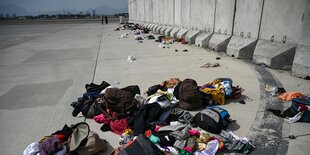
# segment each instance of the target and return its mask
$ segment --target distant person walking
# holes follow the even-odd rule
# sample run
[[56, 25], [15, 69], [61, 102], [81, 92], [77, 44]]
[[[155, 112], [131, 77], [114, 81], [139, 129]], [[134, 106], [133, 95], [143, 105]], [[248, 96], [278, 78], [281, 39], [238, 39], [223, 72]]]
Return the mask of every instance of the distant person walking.
[[109, 17], [105, 16], [105, 23], [108, 24], [108, 18]]
[[103, 16], [101, 16], [101, 22], [103, 26]]

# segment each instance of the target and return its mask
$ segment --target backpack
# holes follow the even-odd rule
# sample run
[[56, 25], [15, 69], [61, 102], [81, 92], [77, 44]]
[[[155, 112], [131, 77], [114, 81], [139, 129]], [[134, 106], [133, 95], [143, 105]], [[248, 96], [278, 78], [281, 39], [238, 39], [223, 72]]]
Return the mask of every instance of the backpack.
[[68, 141], [68, 144], [70, 149], [70, 153], [74, 154], [85, 155], [95, 154], [102, 151], [106, 150], [107, 148], [106, 144], [99, 138], [98, 134], [90, 130], [90, 128], [88, 124], [84, 122], [79, 122], [81, 123], [78, 123], [72, 127], [73, 131]]
[[[291, 106], [283, 112], [284, 115], [288, 117], [295, 117], [293, 116], [297, 115], [299, 108], [301, 105], [310, 106], [310, 97], [305, 97], [307, 98], [293, 98], [291, 104]], [[302, 117], [297, 121], [302, 122], [310, 122], [310, 111], [309, 111], [310, 109], [304, 111]]]
[[195, 121], [199, 127], [207, 131], [215, 134], [219, 134], [223, 129], [226, 130], [228, 125], [230, 122], [229, 118], [230, 116], [227, 110], [217, 106], [210, 106], [196, 114], [195, 117]]
[[108, 88], [105, 92], [104, 97], [103, 95], [102, 100], [104, 107], [109, 109], [115, 112], [122, 114], [129, 114], [133, 112], [137, 108], [138, 102], [137, 100], [133, 98], [131, 93], [127, 91], [117, 88]]
[[[164, 153], [154, 144], [146, 137], [144, 135], [140, 134], [135, 140], [119, 152], [119, 155], [131, 155], [135, 154], [144, 155], [164, 155]], [[112, 153], [113, 155], [113, 152]]]
[[179, 99], [179, 105], [182, 109], [189, 110], [201, 108], [203, 106], [202, 97], [202, 96], [199, 90], [198, 91], [198, 86], [196, 81], [192, 79], [186, 79], [180, 84], [179, 89], [179, 95], [178, 93]]

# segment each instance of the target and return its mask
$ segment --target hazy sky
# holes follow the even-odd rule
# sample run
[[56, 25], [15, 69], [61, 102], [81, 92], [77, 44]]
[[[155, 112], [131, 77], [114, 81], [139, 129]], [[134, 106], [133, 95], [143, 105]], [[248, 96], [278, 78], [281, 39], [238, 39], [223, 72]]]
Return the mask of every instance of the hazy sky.
[[102, 5], [106, 5], [111, 6], [117, 8], [123, 8], [128, 5], [127, 4], [127, 0], [0, 0], [0, 5], [10, 4], [14, 4], [18, 6], [22, 7], [28, 11], [32, 12], [43, 11], [52, 11], [66, 9], [73, 9], [84, 10], [97, 7], [98, 6]]

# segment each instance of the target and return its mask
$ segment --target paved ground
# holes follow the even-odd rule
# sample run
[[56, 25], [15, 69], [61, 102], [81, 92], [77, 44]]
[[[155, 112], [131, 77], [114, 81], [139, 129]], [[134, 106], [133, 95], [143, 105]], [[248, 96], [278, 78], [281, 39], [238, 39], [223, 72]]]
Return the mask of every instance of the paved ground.
[[[0, 25], [0, 135], [1, 139], [0, 146], [1, 154], [10, 155], [20, 154], [28, 144], [63, 127], [64, 124], [74, 124], [85, 119], [81, 118], [74, 118], [71, 114], [72, 110], [70, 103], [84, 92], [84, 85], [93, 81], [99, 83], [104, 80], [115, 86], [122, 87], [134, 84], [138, 84], [143, 92], [150, 86], [159, 83], [172, 77], [187, 78], [193, 78], [201, 85], [220, 77], [228, 77], [233, 79], [234, 85], [241, 85], [245, 90], [243, 98], [246, 102], [245, 106], [231, 99], [224, 107], [228, 109], [233, 119], [237, 120], [237, 124], [233, 124], [228, 128], [234, 131], [237, 135], [250, 137], [256, 143], [258, 148], [253, 154], [307, 154], [310, 143], [310, 123], [298, 123], [290, 124], [285, 120], [277, 118], [266, 112], [266, 108], [272, 107], [282, 109], [290, 105], [287, 103], [280, 103], [264, 91], [265, 84], [283, 85], [287, 91], [298, 91], [310, 94], [310, 81], [305, 80], [290, 76], [289, 72], [273, 70], [253, 65], [249, 62], [236, 59], [193, 46], [183, 45], [176, 43], [165, 49], [161, 49], [154, 41], [146, 40], [141, 43], [135, 41], [130, 31], [113, 31], [117, 24], [111, 24], [103, 26], [97, 23], [76, 24], [28, 25]], [[100, 131], [100, 125], [91, 120], [86, 120], [94, 131], [98, 132], [101, 138], [105, 139], [109, 142], [110, 150], [118, 146], [119, 137], [112, 133], [104, 133]], [[200, 68], [200, 66], [208, 62], [219, 62], [221, 66], [216, 68]], [[136, 61], [130, 63], [126, 60], [129, 55], [136, 56]], [[287, 137], [291, 134], [297, 135], [297, 139], [291, 141]], [[129, 38], [120, 38], [121, 33], [129, 32]], [[215, 60], [219, 55], [221, 60]], [[182, 52], [185, 48], [189, 52]], [[108, 150], [102, 154], [109, 154]]]

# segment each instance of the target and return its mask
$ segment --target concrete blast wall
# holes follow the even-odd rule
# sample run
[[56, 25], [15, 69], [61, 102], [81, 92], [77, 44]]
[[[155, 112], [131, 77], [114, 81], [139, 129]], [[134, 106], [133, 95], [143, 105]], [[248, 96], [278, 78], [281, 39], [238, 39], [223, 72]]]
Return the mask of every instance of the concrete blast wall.
[[192, 1], [188, 0], [182, 0], [181, 3], [181, 14], [180, 21], [182, 28], [189, 28], [190, 22], [190, 2]]
[[175, 5], [174, 8], [175, 15], [174, 13], [175, 16], [174, 17], [174, 26], [179, 27], [181, 26], [181, 9], [182, 5], [181, 0], [174, 0]]
[[[159, 26], [163, 33], [168, 26], [173, 27], [170, 36], [184, 37], [191, 39], [190, 43], [194, 43], [196, 36], [198, 41], [196, 45], [212, 49], [216, 51], [225, 52], [229, 55], [234, 56], [239, 58], [252, 59], [254, 63], [260, 64], [264, 64], [272, 68], [289, 69], [295, 63], [293, 74], [302, 77], [310, 76], [310, 64], [304, 61], [310, 60], [310, 55], [308, 49], [310, 49], [310, 0], [128, 0], [128, 8], [130, 21], [153, 23]], [[302, 75], [298, 68], [302, 68], [306, 75]], [[294, 55], [299, 58], [294, 59]], [[276, 61], [286, 61], [284, 62], [278, 62]]]
[[166, 23], [168, 26], [173, 26], [174, 24], [174, 0], [168, 0], [164, 1], [166, 2], [166, 12], [165, 16], [167, 16]]
[[309, 45], [310, 43], [310, 14], [309, 9], [310, 11], [310, 0], [265, 0], [265, 4], [263, 10], [262, 22], [261, 23], [260, 39], [270, 40], [273, 35], [274, 41], [282, 42], [284, 40], [291, 43]]
[[234, 12], [235, 0], [217, 0], [216, 6], [215, 17], [215, 29], [214, 33], [216, 33], [228, 35], [232, 35], [233, 22]]
[[144, 22], [150, 23], [150, 4], [149, 6], [150, 0], [144, 0], [144, 9], [143, 7], [144, 11]]
[[239, 36], [244, 37], [257, 39], [258, 37], [259, 28], [261, 16], [263, 1], [264, 0], [237, 0], [236, 8], [237, 6], [235, 17], [233, 35], [235, 36]]
[[215, 0], [191, 0], [190, 19], [190, 23], [189, 23], [191, 28], [208, 31], [213, 32], [214, 24], [215, 3]]

